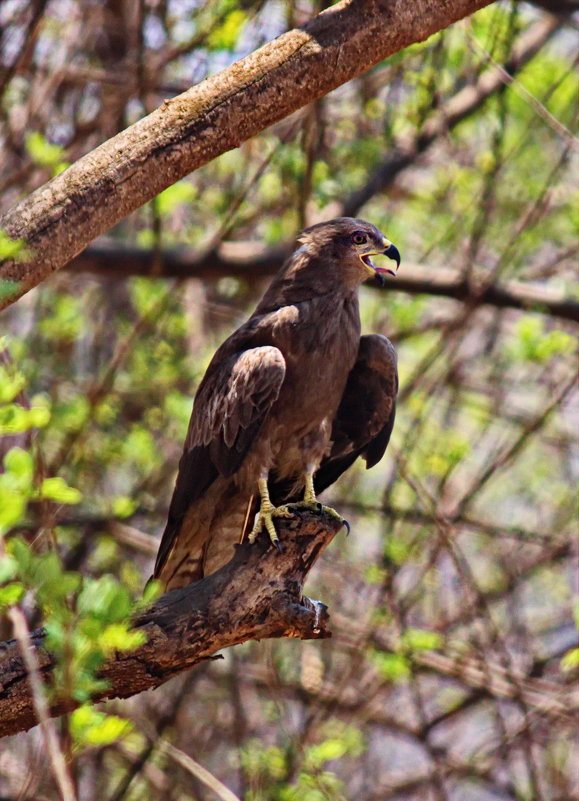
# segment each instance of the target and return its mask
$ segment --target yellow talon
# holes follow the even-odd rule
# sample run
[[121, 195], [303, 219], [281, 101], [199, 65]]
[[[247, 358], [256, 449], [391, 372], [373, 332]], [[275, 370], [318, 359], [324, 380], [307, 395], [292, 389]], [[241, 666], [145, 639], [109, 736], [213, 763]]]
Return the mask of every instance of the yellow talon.
[[261, 499], [260, 510], [256, 515], [253, 527], [248, 536], [249, 543], [254, 543], [261, 531], [265, 528], [273, 545], [281, 551], [280, 541], [275, 528], [274, 517], [289, 518], [293, 516], [291, 509], [310, 509], [319, 513], [327, 513], [341, 522], [349, 531], [350, 527], [346, 520], [335, 510], [318, 502], [316, 498], [313, 481], [313, 473], [308, 471], [305, 475], [305, 487], [303, 501], [282, 506], [276, 507], [271, 503], [266, 479], [258, 479], [258, 485]]
[[324, 505], [319, 502], [316, 497], [313, 480], [313, 472], [308, 471], [305, 475], [305, 482], [304, 497], [301, 502], [293, 503], [289, 505], [292, 508], [297, 508], [310, 509], [319, 513], [326, 513], [339, 520], [342, 524], [346, 526], [349, 532], [350, 527], [346, 520], [334, 509]]
[[258, 483], [261, 499], [261, 505], [252, 529], [248, 536], [249, 542], [253, 544], [264, 526], [268, 533], [271, 541], [278, 549], [281, 549], [279, 538], [276, 531], [273, 520], [274, 517], [289, 518], [293, 516], [290, 510], [286, 506], [274, 507], [270, 500], [266, 479], [259, 479]]

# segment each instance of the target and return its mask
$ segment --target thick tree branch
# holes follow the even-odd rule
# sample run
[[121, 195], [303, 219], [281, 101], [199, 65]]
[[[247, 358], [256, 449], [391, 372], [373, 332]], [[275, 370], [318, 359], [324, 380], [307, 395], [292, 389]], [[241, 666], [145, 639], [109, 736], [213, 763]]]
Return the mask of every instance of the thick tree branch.
[[[147, 643], [133, 652], [117, 653], [105, 665], [100, 674], [108, 683], [108, 688], [94, 696], [93, 701], [116, 697], [125, 698], [160, 685], [175, 675], [213, 657], [218, 650], [248, 641], [274, 637], [321, 638], [332, 636], [327, 627], [328, 616], [325, 605], [302, 596], [302, 586], [313, 564], [341, 527], [340, 521], [330, 515], [296, 511], [295, 518], [279, 520], [279, 530], [284, 552], [278, 553], [263, 534], [254, 546], [246, 543], [238, 547], [231, 562], [204, 580], [162, 596], [135, 621], [135, 627], [147, 635]], [[0, 644], [0, 737], [28, 729], [37, 723], [26, 667], [17, 641]], [[54, 664], [53, 656], [43, 647], [44, 633], [39, 629], [31, 638], [40, 674], [49, 683]], [[75, 707], [75, 702], [68, 700], [54, 703], [49, 713], [55, 717]]]
[[[70, 263], [69, 268], [76, 272], [90, 272], [113, 277], [127, 277], [133, 275], [172, 278], [202, 278], [206, 280], [217, 280], [225, 276], [232, 276], [249, 280], [272, 275], [279, 269], [288, 251], [283, 248], [266, 249], [247, 243], [224, 243], [219, 250], [198, 254], [185, 251], [166, 251], [159, 256], [143, 249], [98, 245], [91, 246]], [[497, 307], [531, 310], [579, 322], [579, 302], [565, 296], [562, 292], [537, 283], [514, 281], [488, 286], [480, 293], [475, 285], [453, 270], [404, 263], [403, 268], [395, 278], [385, 278], [388, 290], [453, 298], [466, 303], [492, 305]]]
[[165, 188], [222, 153], [236, 147], [265, 128], [358, 75], [385, 58], [489, 4], [488, 0], [349, 0], [342, 0], [301, 28], [290, 31], [225, 70], [176, 97], [169, 100], [151, 114], [95, 149], [0, 218], [0, 226], [11, 238], [23, 240], [28, 249], [17, 258], [0, 263], [0, 308], [8, 305], [66, 263], [99, 236]]

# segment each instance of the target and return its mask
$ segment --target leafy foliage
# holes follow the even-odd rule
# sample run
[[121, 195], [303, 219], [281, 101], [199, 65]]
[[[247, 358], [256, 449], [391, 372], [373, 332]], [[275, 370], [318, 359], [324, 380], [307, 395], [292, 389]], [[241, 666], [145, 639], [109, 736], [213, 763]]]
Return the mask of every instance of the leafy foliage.
[[[482, 801], [490, 796], [550, 799], [573, 797], [573, 756], [568, 717], [562, 712], [578, 661], [570, 581], [576, 524], [573, 390], [575, 330], [569, 321], [548, 316], [540, 300], [526, 311], [468, 304], [428, 294], [361, 292], [363, 330], [385, 333], [397, 344], [401, 386], [396, 425], [387, 458], [368, 474], [360, 463], [326, 496], [352, 523], [352, 537], [332, 543], [307, 591], [331, 605], [334, 640], [314, 645], [289, 642], [249, 644], [152, 694], [97, 710], [89, 705], [104, 658], [143, 643], [130, 626], [131, 614], [160, 589], [146, 582], [163, 525], [195, 389], [217, 345], [252, 308], [264, 287], [252, 274], [169, 281], [158, 262], [151, 277], [119, 278], [62, 271], [3, 314], [0, 349], [0, 523], [0, 611], [19, 605], [32, 627], [43, 624], [59, 664], [51, 694], [81, 704], [62, 725], [60, 743], [86, 799], [209, 798], [209, 792], [156, 747], [163, 736], [174, 741], [248, 801], [455, 797]], [[179, 248], [190, 260], [225, 243], [249, 254], [256, 242], [272, 248], [291, 241], [299, 227], [336, 214], [378, 174], [387, 177], [354, 212], [378, 224], [402, 251], [401, 279], [408, 264], [420, 264], [433, 279], [449, 268], [476, 289], [518, 281], [572, 296], [578, 219], [570, 136], [576, 124], [577, 77], [572, 67], [574, 32], [567, 27], [553, 33], [523, 67], [454, 125], [447, 113], [462, 90], [475, 90], [544, 17], [529, 5], [499, 3], [405, 51], [175, 184], [108, 234], [108, 245], [147, 248], [154, 254]], [[3, 32], [0, 44], [0, 174], [3, 210], [165, 99], [220, 69], [314, 13], [317, 6], [282, 2], [144, 3], [134, 19], [108, 3], [48, 3], [31, 19], [34, 5], [18, 0], [0, 9]], [[0, 794], [12, 797], [56, 797], [47, 766], [31, 736], [0, 745]], [[19, 259], [26, 245], [0, 231], [0, 260]], [[440, 131], [429, 144], [426, 133], [442, 119]], [[15, 283], [5, 281], [0, 294], [10, 296]]]

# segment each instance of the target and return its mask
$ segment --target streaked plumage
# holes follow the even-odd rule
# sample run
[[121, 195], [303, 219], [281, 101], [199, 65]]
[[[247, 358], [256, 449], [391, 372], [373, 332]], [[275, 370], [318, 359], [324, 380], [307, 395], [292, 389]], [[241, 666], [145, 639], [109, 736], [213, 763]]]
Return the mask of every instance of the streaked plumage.
[[[368, 256], [384, 252], [399, 261], [398, 252], [374, 226], [361, 220], [340, 218], [305, 230], [298, 239], [298, 246], [275, 278], [251, 317], [218, 348], [197, 391], [173, 498], [153, 575], [169, 589], [182, 586], [217, 569], [231, 558], [234, 544], [253, 529], [255, 512], [263, 512], [263, 524], [272, 523], [264, 496], [266, 479], [273, 505], [300, 499], [313, 473], [316, 492], [330, 485], [361, 454], [371, 468], [383, 455], [392, 430], [397, 382], [395, 353], [387, 338], [377, 335], [361, 337], [357, 294], [360, 282], [386, 271], [375, 267]], [[260, 517], [252, 534], [261, 527]]]

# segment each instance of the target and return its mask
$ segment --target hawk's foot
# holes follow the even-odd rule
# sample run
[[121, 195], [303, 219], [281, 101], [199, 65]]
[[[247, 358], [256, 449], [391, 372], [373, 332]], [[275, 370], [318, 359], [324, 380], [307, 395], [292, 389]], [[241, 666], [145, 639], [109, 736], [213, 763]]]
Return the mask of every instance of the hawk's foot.
[[293, 517], [292, 512], [286, 506], [275, 507], [270, 503], [262, 505], [255, 519], [254, 525], [248, 537], [249, 542], [253, 543], [264, 526], [268, 533], [272, 544], [281, 551], [280, 543], [273, 520], [274, 517], [285, 518], [289, 518]]
[[308, 509], [316, 512], [320, 514], [325, 513], [330, 515], [338, 520], [347, 530], [348, 535], [350, 531], [350, 525], [336, 510], [320, 503], [316, 498], [313, 479], [313, 469], [306, 472], [304, 477], [305, 483], [304, 496], [303, 501], [289, 505], [294, 508]]
[[332, 507], [326, 506], [316, 500], [305, 500], [289, 504], [288, 504], [286, 508], [293, 509], [301, 509], [310, 510], [319, 514], [326, 513], [340, 521], [343, 526], [347, 528], [348, 534], [350, 530], [350, 526], [347, 520], [346, 520], [334, 509]]

